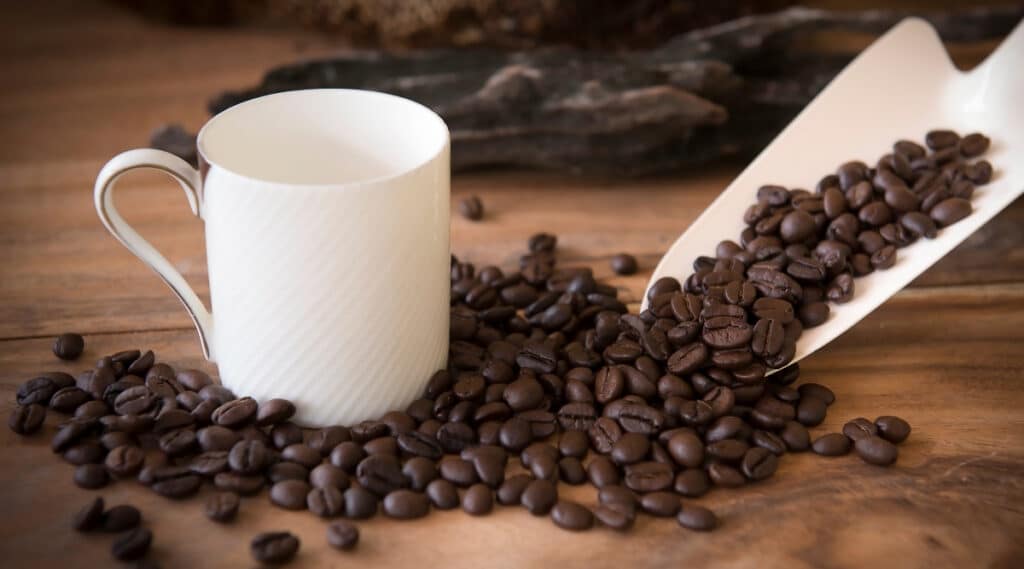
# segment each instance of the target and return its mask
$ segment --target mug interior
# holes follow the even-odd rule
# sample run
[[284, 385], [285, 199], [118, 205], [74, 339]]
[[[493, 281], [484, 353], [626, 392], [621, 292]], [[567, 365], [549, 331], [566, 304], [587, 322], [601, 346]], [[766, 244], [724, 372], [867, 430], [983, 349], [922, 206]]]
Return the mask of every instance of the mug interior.
[[250, 100], [230, 108], [212, 118], [201, 130], [198, 139], [198, 150], [206, 161], [242, 176], [272, 183], [307, 185], [338, 185], [363, 183], [393, 177], [412, 170], [434, 158], [447, 146], [448, 130], [441, 118], [423, 105], [400, 97], [378, 92], [342, 89], [319, 89], [277, 93]]

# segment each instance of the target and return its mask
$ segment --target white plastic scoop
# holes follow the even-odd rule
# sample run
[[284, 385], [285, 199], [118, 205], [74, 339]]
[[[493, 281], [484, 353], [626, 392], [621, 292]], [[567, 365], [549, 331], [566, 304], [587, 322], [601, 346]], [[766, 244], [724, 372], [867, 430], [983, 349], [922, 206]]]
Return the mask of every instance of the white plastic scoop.
[[854, 300], [832, 307], [831, 316], [823, 325], [805, 330], [797, 345], [794, 362], [810, 355], [865, 317], [982, 226], [1024, 192], [1024, 24], [1018, 25], [998, 49], [978, 67], [965, 74], [955, 68], [934, 28], [921, 19], [906, 19], [881, 37], [845, 68], [726, 189], [678, 239], [658, 264], [650, 283], [668, 275], [683, 280], [692, 273], [692, 260], [701, 255], [714, 255], [716, 244], [725, 239], [737, 240], [744, 227], [743, 213], [754, 200], [757, 188], [764, 184], [809, 188], [842, 163], [856, 158], [873, 165], [901, 137], [922, 141], [927, 130], [947, 127], [963, 134], [978, 131], [992, 138], [991, 148], [985, 157], [995, 168], [991, 183], [977, 188], [972, 199], [974, 213], [940, 232], [936, 239], [921, 239], [899, 252], [895, 267], [856, 279]]

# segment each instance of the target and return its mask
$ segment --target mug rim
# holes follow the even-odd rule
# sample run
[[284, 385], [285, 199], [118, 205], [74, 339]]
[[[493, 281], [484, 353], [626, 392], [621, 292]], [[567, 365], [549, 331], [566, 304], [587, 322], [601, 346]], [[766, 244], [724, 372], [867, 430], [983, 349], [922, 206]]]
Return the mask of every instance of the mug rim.
[[[210, 166], [215, 166], [238, 177], [259, 182], [269, 186], [294, 188], [351, 189], [381, 184], [406, 176], [432, 163], [449, 148], [451, 135], [446, 123], [434, 110], [414, 100], [385, 92], [366, 89], [334, 88], [318, 88], [314, 89], [296, 89], [271, 93], [243, 101], [224, 110], [207, 120], [196, 135], [196, 145], [201, 175], [204, 182]], [[414, 107], [426, 113], [440, 127], [442, 135], [436, 148], [432, 149], [424, 158], [394, 172], [370, 178], [350, 181], [312, 183], [276, 181], [240, 172], [210, 158], [204, 146], [204, 134], [222, 118], [235, 112], [241, 112], [245, 107], [257, 104], [267, 99], [294, 96], [298, 93], [320, 93], [353, 94], [391, 99], [400, 103]]]

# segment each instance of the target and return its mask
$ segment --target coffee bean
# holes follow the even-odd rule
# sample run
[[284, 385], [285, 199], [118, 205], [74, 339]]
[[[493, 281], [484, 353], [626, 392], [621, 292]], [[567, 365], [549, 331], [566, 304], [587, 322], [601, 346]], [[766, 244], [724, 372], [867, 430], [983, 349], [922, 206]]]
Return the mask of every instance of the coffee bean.
[[97, 489], [105, 486], [109, 481], [108, 475], [106, 470], [102, 465], [98, 464], [89, 463], [78, 466], [75, 470], [74, 475], [74, 482], [80, 487], [86, 489]]
[[[150, 487], [153, 491], [162, 496], [173, 499], [181, 499], [195, 494], [199, 489], [202, 483], [202, 478], [196, 474], [192, 474], [186, 469], [181, 470], [168, 468], [165, 472], [159, 472], [155, 475], [156, 479]], [[219, 476], [229, 473], [222, 473], [216, 476]]]
[[874, 425], [877, 426], [878, 436], [894, 444], [900, 444], [908, 438], [911, 432], [911, 426], [904, 420], [898, 417], [892, 416], [880, 416], [875, 420]]
[[342, 491], [335, 487], [331, 486], [324, 487], [315, 487], [310, 489], [306, 497], [306, 505], [309, 511], [320, 517], [327, 518], [334, 517], [342, 514], [345, 510], [345, 503]]
[[258, 406], [256, 421], [257, 426], [263, 426], [274, 425], [286, 421], [293, 416], [296, 410], [294, 404], [287, 400], [283, 399], [271, 399], [264, 402]]
[[827, 406], [825, 402], [815, 397], [802, 397], [797, 405], [796, 418], [801, 424], [808, 426], [818, 426], [824, 419], [827, 412]]
[[141, 514], [139, 510], [133, 506], [129, 505], [119, 505], [111, 508], [103, 514], [100, 529], [105, 532], [112, 533], [116, 533], [128, 530], [137, 527], [141, 521]]
[[253, 419], [255, 417], [258, 407], [256, 401], [250, 397], [245, 397], [226, 402], [219, 406], [213, 413], [211, 417], [214, 424], [226, 427], [236, 428], [241, 426]]
[[596, 456], [587, 466], [587, 476], [591, 483], [596, 487], [601, 488], [609, 485], [618, 484], [620, 481], [620, 475], [619, 471], [613, 463], [607, 458], [603, 456]]
[[75, 360], [80, 356], [84, 349], [84, 340], [81, 335], [74, 333], [65, 333], [58, 336], [55, 340], [52, 349], [54, 355], [63, 360]]
[[241, 440], [234, 445], [229, 452], [228, 463], [232, 470], [241, 474], [250, 475], [259, 473], [274, 461], [271, 452], [263, 442], [258, 440]]
[[49, 401], [49, 407], [56, 411], [64, 413], [70, 413], [75, 411], [80, 406], [88, 402], [92, 398], [90, 394], [75, 386], [70, 386], [61, 388], [54, 392]]
[[708, 477], [716, 486], [732, 488], [741, 486], [746, 483], [746, 478], [741, 471], [736, 468], [720, 462], [716, 462], [710, 464], [707, 468]]
[[825, 456], [841, 456], [846, 454], [850, 451], [851, 445], [850, 439], [841, 433], [828, 433], [820, 437], [813, 442], [811, 446], [812, 450], [817, 454]]
[[[51, 441], [51, 449], [55, 452], [62, 452], [96, 429], [97, 423], [92, 419], [72, 419], [61, 426]], [[38, 416], [45, 411], [31, 408], [31, 404], [24, 412], [16, 408], [14, 413], [18, 418], [19, 428], [31, 431], [37, 420], [41, 425], [42, 419]], [[38, 425], [33, 428], [38, 429]]]
[[472, 221], [478, 221], [482, 219], [484, 215], [484, 210], [483, 205], [479, 197], [475, 196], [470, 196], [459, 201], [459, 213], [465, 218]]
[[327, 530], [327, 540], [329, 544], [336, 549], [347, 551], [354, 549], [357, 545], [359, 540], [359, 529], [354, 525], [345, 521], [335, 521], [328, 525]]
[[281, 452], [281, 459], [298, 463], [308, 468], [312, 468], [320, 464], [322, 458], [319, 451], [315, 450], [304, 444], [298, 443], [285, 447]]
[[121, 561], [130, 561], [139, 559], [147, 553], [150, 547], [152, 540], [152, 532], [144, 528], [136, 528], [114, 541], [111, 547], [111, 552], [113, 557]]
[[429, 513], [430, 506], [430, 502], [426, 495], [406, 489], [398, 489], [389, 493], [384, 497], [383, 504], [383, 512], [390, 517], [398, 519], [412, 519], [424, 517]]
[[25, 406], [33, 404], [37, 404], [46, 405], [50, 400], [58, 388], [57, 384], [50, 378], [45, 376], [41, 376], [29, 380], [19, 386], [16, 395], [16, 404]]
[[135, 475], [142, 467], [145, 455], [142, 449], [136, 446], [130, 445], [123, 445], [115, 448], [110, 451], [105, 460], [105, 465], [109, 473], [117, 477], [125, 477]]
[[648, 461], [650, 462], [642, 462], [627, 466], [625, 470], [624, 483], [629, 489], [639, 492], [653, 492], [670, 488], [674, 480], [674, 473], [671, 466], [661, 463]]
[[232, 492], [219, 492], [210, 496], [204, 504], [204, 513], [207, 518], [213, 521], [221, 523], [226, 523], [232, 521], [237, 515], [240, 503], [239, 495]]
[[636, 258], [628, 254], [623, 253], [615, 255], [611, 259], [610, 264], [613, 272], [619, 275], [631, 275], [637, 272], [638, 264]]
[[309, 484], [301, 480], [286, 480], [276, 483], [271, 487], [269, 496], [272, 503], [277, 506], [285, 509], [298, 510], [306, 508], [306, 497], [310, 490]]
[[378, 498], [372, 493], [358, 486], [353, 486], [344, 491], [343, 497], [345, 502], [345, 516], [352, 519], [367, 519], [376, 515], [378, 508]]
[[[46, 409], [41, 405], [32, 403], [30, 404], [19, 404], [14, 408], [9, 416], [8, 425], [11, 430], [20, 435], [29, 435], [39, 431], [45, 419], [46, 413]], [[71, 444], [62, 444], [62, 450]]]
[[[167, 433], [161, 436], [158, 441], [159, 448], [170, 456], [177, 456], [185, 454], [193, 450], [197, 442], [196, 433], [191, 429], [178, 429]], [[213, 451], [216, 452], [224, 452], [225, 462], [226, 467], [226, 460], [227, 452], [223, 451]]]
[[768, 450], [774, 454], [780, 456], [785, 453], [787, 449], [785, 441], [777, 435], [769, 431], [755, 429], [751, 436], [751, 442], [758, 447]]
[[357, 466], [366, 456], [362, 446], [352, 441], [346, 441], [336, 446], [330, 453], [330, 463], [350, 474], [354, 473]]
[[312, 481], [310, 471], [305, 467], [296, 463], [284, 461], [276, 463], [270, 466], [267, 470], [267, 476], [271, 483], [275, 483], [285, 480], [305, 480], [310, 479], [311, 484], [317, 485]]
[[514, 417], [502, 424], [499, 433], [499, 440], [502, 446], [511, 451], [518, 451], [523, 449], [531, 442], [533, 437], [530, 423], [527, 421], [518, 417]]
[[956, 146], [960, 141], [960, 136], [955, 132], [951, 130], [937, 129], [928, 132], [925, 137], [925, 142], [928, 147], [933, 150], [942, 150], [940, 149]]
[[898, 449], [893, 443], [878, 436], [869, 436], [858, 439], [855, 443], [855, 448], [858, 455], [864, 461], [870, 464], [882, 466], [888, 466], [892, 464], [897, 460], [898, 454]]
[[242, 438], [236, 432], [227, 428], [214, 425], [199, 430], [196, 434], [196, 439], [203, 451], [228, 451]]
[[667, 449], [672, 458], [681, 466], [692, 468], [699, 466], [703, 463], [704, 457], [704, 445], [698, 437], [692, 433], [685, 432], [674, 435], [668, 442]]
[[72, 527], [76, 530], [82, 532], [87, 532], [98, 528], [103, 523], [104, 503], [103, 498], [97, 496], [79, 510], [72, 519]]
[[746, 452], [743, 458], [741, 465], [742, 472], [751, 480], [763, 480], [773, 475], [777, 469], [778, 463], [777, 456], [770, 451], [760, 447], [753, 447]]
[[813, 397], [819, 399], [827, 405], [831, 405], [835, 400], [835, 395], [830, 389], [822, 385], [815, 383], [803, 383], [798, 388], [801, 397]]
[[300, 540], [295, 536], [287, 531], [262, 533], [253, 538], [250, 544], [250, 551], [252, 556], [257, 562], [265, 564], [283, 564], [293, 560], [300, 547]]
[[362, 460], [356, 468], [356, 477], [362, 487], [378, 495], [382, 496], [400, 488], [407, 486], [407, 481], [402, 473], [398, 459], [388, 455], [371, 455]]
[[[211, 400], [216, 402], [220, 405], [230, 402], [236, 399], [235, 394], [230, 390], [220, 385], [210, 383], [202, 387], [198, 391], [199, 395], [205, 400]], [[154, 373], [151, 369], [149, 376]]]
[[493, 492], [487, 485], [478, 483], [468, 488], [462, 499], [462, 508], [469, 514], [475, 516], [480, 516], [488, 514], [493, 510]]
[[264, 477], [255, 475], [244, 475], [234, 472], [223, 472], [215, 475], [214, 480], [214, 485], [218, 490], [235, 492], [241, 495], [251, 495], [260, 491], [264, 485]]
[[85, 442], [73, 446], [67, 449], [62, 455], [65, 460], [71, 464], [78, 466], [79, 465], [91, 463], [102, 463], [108, 450], [102, 445], [94, 442]]
[[719, 522], [717, 516], [710, 510], [701, 506], [687, 504], [683, 506], [677, 517], [677, 521], [679, 525], [685, 528], [696, 531], [710, 531], [716, 528]]
[[580, 531], [589, 529], [593, 526], [594, 520], [593, 513], [586, 507], [578, 503], [565, 500], [559, 500], [551, 509], [551, 517], [555, 524], [561, 528], [573, 531]]
[[847, 422], [842, 429], [842, 433], [854, 442], [859, 439], [868, 436], [874, 436], [878, 434], [878, 430], [875, 424], [865, 418], [856, 418]]
[[635, 515], [631, 515], [623, 510], [619, 505], [612, 505], [600, 504], [594, 509], [593, 514], [596, 520], [600, 522], [601, 524], [618, 531], [624, 531], [628, 529], [632, 526], [635, 519]]
[[679, 512], [681, 505], [680, 499], [673, 492], [661, 491], [659, 492], [654, 492], [643, 495], [640, 500], [640, 505], [644, 512], [656, 517], [673, 517]]
[[955, 197], [951, 197], [942, 201], [933, 207], [929, 213], [932, 220], [940, 227], [946, 227], [955, 223], [968, 216], [972, 211], [971, 203], [966, 199]]

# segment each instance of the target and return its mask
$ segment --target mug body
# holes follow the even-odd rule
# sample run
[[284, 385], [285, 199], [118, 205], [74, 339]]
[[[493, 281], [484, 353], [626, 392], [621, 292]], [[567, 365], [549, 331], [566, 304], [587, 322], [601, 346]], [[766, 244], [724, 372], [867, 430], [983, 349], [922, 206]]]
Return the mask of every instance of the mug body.
[[297, 406], [296, 422], [311, 426], [357, 423], [405, 406], [418, 396], [434, 371], [445, 368], [449, 325], [449, 145], [447, 128], [437, 115], [417, 103], [382, 93], [347, 90], [307, 90], [271, 95], [243, 103], [214, 117], [198, 136], [204, 181], [200, 210], [205, 223], [213, 320], [212, 357], [218, 364], [223, 384], [242, 396], [289, 399]]

